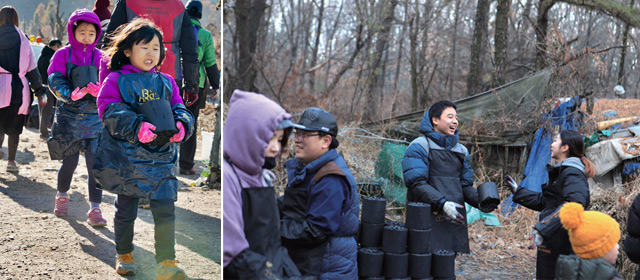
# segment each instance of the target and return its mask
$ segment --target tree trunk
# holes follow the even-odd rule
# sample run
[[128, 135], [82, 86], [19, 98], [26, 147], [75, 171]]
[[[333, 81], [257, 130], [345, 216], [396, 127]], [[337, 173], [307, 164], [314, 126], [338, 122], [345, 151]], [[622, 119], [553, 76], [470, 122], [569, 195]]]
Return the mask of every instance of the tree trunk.
[[382, 21], [376, 35], [377, 39], [374, 55], [372, 55], [370, 67], [370, 77], [366, 93], [366, 109], [363, 115], [363, 119], [367, 121], [373, 121], [379, 119], [380, 105], [379, 101], [383, 92], [384, 83], [383, 70], [384, 65], [383, 64], [384, 53], [387, 49], [389, 44], [390, 33], [392, 26], [394, 15], [395, 6], [397, 5], [397, 0], [390, 0], [390, 1], [380, 3], [382, 11], [381, 14]]
[[547, 41], [548, 23], [548, 12], [556, 1], [540, 0], [538, 7], [538, 14], [535, 28], [536, 38], [536, 58], [535, 69], [540, 70], [546, 68], [547, 64], [546, 60], [547, 56], [547, 46], [546, 39]]
[[397, 62], [395, 72], [394, 80], [392, 105], [391, 111], [391, 115], [393, 115], [397, 108], [398, 83], [399, 79], [400, 70], [402, 62], [404, 45], [403, 45], [407, 27], [409, 25], [408, 21], [410, 21], [408, 11], [409, 6], [407, 1], [404, 6], [405, 16], [405, 20], [402, 26], [402, 30], [398, 38], [398, 49]]
[[[230, 88], [252, 91], [258, 91], [254, 83], [257, 77], [257, 70], [255, 64], [254, 57], [258, 42], [258, 30], [263, 22], [261, 20], [266, 8], [266, 0], [252, 0], [250, 1], [237, 1], [234, 10], [236, 22], [236, 31], [234, 41], [237, 41], [239, 54], [236, 69], [235, 84]], [[228, 103], [232, 94], [226, 94], [225, 103]]]
[[[625, 65], [626, 51], [627, 47], [625, 47], [621, 49], [621, 55], [619, 65], [619, 70], [618, 75], [617, 84], [626, 87], [625, 70]], [[622, 46], [626, 46], [627, 44], [629, 33], [630, 28], [630, 24], [627, 23], [623, 32], [622, 42]], [[631, 0], [630, 5], [630, 7], [633, 7], [635, 3], [635, 0]]]
[[479, 79], [481, 75], [482, 68], [481, 59], [483, 51], [483, 42], [487, 28], [488, 14], [490, 4], [490, 0], [478, 0], [475, 19], [473, 36], [471, 48], [470, 65], [469, 73], [467, 79], [467, 95], [474, 95], [478, 90]]
[[510, 0], [498, 0], [496, 16], [496, 23], [494, 39], [495, 52], [494, 57], [494, 69], [492, 77], [492, 83], [491, 87], [494, 88], [499, 86], [505, 84], [505, 74], [507, 54], [508, 26], [508, 16], [510, 8]]
[[[323, 21], [324, 5], [324, 0], [320, 0], [320, 3], [318, 9], [318, 13], [317, 26], [315, 36], [315, 40], [312, 51], [312, 57], [311, 61], [310, 66], [314, 68], [316, 67], [318, 50], [319, 48], [321, 34]], [[309, 75], [309, 89], [311, 92], [315, 92], [315, 71], [311, 71]]]
[[450, 97], [453, 93], [453, 84], [456, 79], [453, 74], [456, 73], [455, 67], [456, 65], [457, 43], [458, 35], [458, 27], [460, 19], [460, 0], [456, 0], [454, 4], [454, 24], [453, 28], [454, 30], [452, 36], [453, 36], [452, 41], [450, 57], [449, 68], [449, 72], [447, 76], [448, 94]]

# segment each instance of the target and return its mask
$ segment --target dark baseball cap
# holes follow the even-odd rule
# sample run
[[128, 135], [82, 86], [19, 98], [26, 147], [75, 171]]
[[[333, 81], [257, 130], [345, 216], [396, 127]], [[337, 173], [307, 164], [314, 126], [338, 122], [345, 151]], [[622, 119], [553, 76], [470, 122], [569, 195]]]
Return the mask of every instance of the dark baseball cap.
[[334, 117], [328, 112], [324, 110], [319, 108], [312, 107], [305, 110], [301, 116], [297, 124], [294, 125], [295, 128], [308, 131], [319, 131], [324, 132], [336, 137], [338, 132], [338, 126], [336, 121]]

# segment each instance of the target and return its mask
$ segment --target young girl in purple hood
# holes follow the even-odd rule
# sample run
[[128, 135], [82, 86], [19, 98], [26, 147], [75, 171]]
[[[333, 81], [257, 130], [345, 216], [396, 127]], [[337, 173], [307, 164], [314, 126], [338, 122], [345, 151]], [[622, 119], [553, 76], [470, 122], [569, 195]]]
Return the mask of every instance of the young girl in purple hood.
[[[111, 72], [104, 81], [97, 100], [98, 113], [104, 125], [100, 133], [94, 166], [94, 174], [99, 187], [117, 195], [115, 202], [114, 232], [117, 256], [116, 263], [116, 273], [123, 275], [135, 275], [136, 267], [133, 255], [134, 222], [137, 217], [138, 201], [142, 198], [150, 198], [150, 209], [154, 218], [156, 261], [158, 265], [156, 269], [157, 279], [185, 279], [185, 272], [176, 266], [175, 253], [175, 203], [178, 185], [174, 169], [177, 159], [176, 142], [182, 142], [190, 136], [193, 130], [194, 118], [184, 105], [177, 85], [171, 76], [157, 71], [165, 56], [162, 34], [152, 22], [146, 19], [138, 18], [116, 30], [105, 51]], [[144, 113], [144, 108], [158, 103], [167, 105], [167, 110], [156, 110], [169, 119], [169, 125], [175, 124], [177, 132], [171, 136], [161, 132], [160, 123], [152, 124], [153, 115]]]
[[73, 174], [78, 164], [80, 152], [84, 150], [88, 174], [88, 190], [91, 207], [88, 213], [88, 222], [92, 227], [106, 227], [106, 221], [103, 217], [99, 207], [102, 199], [102, 190], [98, 189], [91, 169], [93, 165], [97, 136], [101, 128], [101, 123], [98, 117], [96, 98], [99, 90], [98, 79], [98, 67], [104, 54], [95, 48], [97, 39], [101, 35], [100, 21], [95, 13], [85, 9], [81, 9], [74, 12], [70, 15], [67, 26], [69, 41], [70, 45], [62, 48], [52, 56], [50, 65], [47, 71], [50, 87], [58, 101], [48, 145], [51, 159], [63, 161], [58, 173], [57, 193], [55, 197], [54, 215], [63, 216], [67, 215], [69, 198], [67, 193], [70, 188]]

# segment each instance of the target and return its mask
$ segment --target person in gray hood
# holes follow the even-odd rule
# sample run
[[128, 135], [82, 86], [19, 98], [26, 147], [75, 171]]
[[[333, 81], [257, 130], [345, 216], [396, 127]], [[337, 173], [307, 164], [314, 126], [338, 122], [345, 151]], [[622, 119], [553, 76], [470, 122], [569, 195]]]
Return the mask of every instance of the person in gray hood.
[[584, 155], [584, 145], [582, 135], [576, 131], [570, 130], [564, 130], [559, 133], [551, 145], [551, 157], [558, 162], [554, 165], [547, 165], [549, 181], [541, 187], [542, 192], [536, 192], [525, 188], [519, 187], [511, 176], [505, 175], [505, 182], [514, 194], [513, 201], [533, 210], [540, 211], [539, 221], [534, 227], [531, 239], [533, 239], [537, 248], [536, 279], [554, 279], [556, 262], [560, 254], [565, 255], [574, 255], [567, 230], [562, 227], [558, 213], [565, 202], [575, 202], [580, 204], [587, 210], [590, 202], [587, 177], [593, 177], [595, 172], [594, 166]]
[[225, 279], [290, 279], [299, 277], [300, 273], [286, 250], [281, 243], [279, 217], [274, 186], [273, 187], [274, 175], [268, 170], [275, 167], [291, 133], [293, 125], [290, 114], [274, 101], [260, 94], [235, 90], [231, 98], [228, 115], [225, 119], [224, 139], [223, 208], [223, 262]]

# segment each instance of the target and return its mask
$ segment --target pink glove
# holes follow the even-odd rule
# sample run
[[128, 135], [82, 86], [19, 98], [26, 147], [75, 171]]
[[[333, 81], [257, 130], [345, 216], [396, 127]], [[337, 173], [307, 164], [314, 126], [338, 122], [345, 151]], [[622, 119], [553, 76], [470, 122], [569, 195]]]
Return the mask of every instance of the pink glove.
[[74, 89], [71, 95], [71, 99], [74, 101], [76, 101], [84, 97], [87, 93], [85, 88], [79, 89], [81, 88], [77, 88], [75, 89]]
[[176, 127], [180, 130], [170, 138], [171, 143], [172, 142], [179, 142], [183, 140], [185, 135], [185, 130], [183, 125], [181, 121], [176, 121]]
[[86, 93], [91, 95], [95, 97], [97, 97], [101, 87], [100, 83], [98, 82], [97, 84], [91, 83], [88, 84], [85, 89]]
[[142, 122], [142, 123], [139, 130], [137, 134], [138, 138], [141, 143], [148, 143], [156, 139], [157, 135], [152, 131], [156, 129], [156, 128], [153, 124], [146, 122]]

